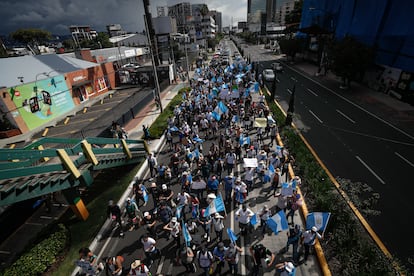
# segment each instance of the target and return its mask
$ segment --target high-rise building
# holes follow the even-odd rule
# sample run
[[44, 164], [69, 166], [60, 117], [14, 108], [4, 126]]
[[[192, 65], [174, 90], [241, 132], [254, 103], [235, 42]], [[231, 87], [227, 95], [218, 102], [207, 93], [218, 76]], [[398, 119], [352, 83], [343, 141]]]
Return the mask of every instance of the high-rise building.
[[250, 31], [256, 32], [263, 31], [266, 27], [266, 23], [276, 22], [276, 12], [277, 0], [248, 0], [247, 15], [247, 23]]
[[223, 32], [222, 31], [222, 13], [218, 11], [214, 10], [212, 10], [209, 12], [213, 15], [212, 16], [215, 21], [216, 27], [216, 31], [219, 33]]
[[276, 10], [275, 22], [280, 26], [284, 26], [285, 24], [285, 18], [294, 8], [295, 0], [278, 0], [276, 3]]
[[168, 16], [172, 17], [176, 19], [177, 29], [178, 32], [183, 34], [188, 32], [187, 23], [188, 19], [191, 18], [192, 13], [191, 12], [191, 4], [187, 2], [185, 2], [170, 6], [168, 8]]

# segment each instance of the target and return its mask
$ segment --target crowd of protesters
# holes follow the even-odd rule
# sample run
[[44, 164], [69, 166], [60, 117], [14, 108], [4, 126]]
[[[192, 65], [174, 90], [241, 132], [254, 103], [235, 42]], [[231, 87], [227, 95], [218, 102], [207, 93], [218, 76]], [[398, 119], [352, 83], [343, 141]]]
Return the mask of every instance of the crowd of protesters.
[[[266, 222], [272, 215], [271, 209], [284, 210], [287, 217], [291, 218], [292, 231], [288, 233], [286, 252], [293, 243], [293, 262], [298, 263], [298, 248], [300, 227], [293, 224], [293, 216], [303, 201], [293, 188], [292, 196], [279, 193], [283, 182], [292, 182], [300, 186], [300, 178], [289, 179], [288, 164], [294, 165], [295, 159], [286, 148], [279, 147], [276, 142], [278, 126], [265, 102], [265, 97], [260, 91], [254, 66], [239, 58], [234, 64], [227, 66], [204, 66], [197, 68], [194, 76], [190, 82], [191, 90], [184, 93], [182, 103], [174, 107], [174, 115], [168, 118], [166, 133], [166, 139], [170, 157], [167, 163], [159, 162], [154, 154], [149, 154], [147, 160], [151, 179], [146, 186], [144, 181], [134, 184], [133, 195], [122, 208], [126, 208], [130, 231], [141, 226], [147, 230], [141, 241], [147, 260], [136, 260], [131, 267], [131, 271], [140, 268], [140, 274], [129, 275], [149, 275], [149, 269], [154, 260], [160, 256], [160, 251], [157, 247], [157, 239], [164, 238], [173, 241], [177, 251], [176, 262], [183, 265], [187, 272], [195, 272], [197, 267], [207, 275], [214, 273], [221, 275], [226, 264], [231, 274], [238, 275], [238, 263], [242, 250], [234, 241], [225, 247], [223, 233], [226, 228], [224, 221], [228, 211], [234, 210], [239, 223], [240, 234], [247, 234], [252, 231], [250, 221], [255, 214], [246, 204], [249, 199], [249, 192], [271, 182], [271, 195], [278, 199], [275, 207], [266, 205], [258, 213], [262, 236], [266, 231]], [[269, 267], [275, 265], [278, 271], [292, 271], [292, 263], [274, 264], [274, 254], [264, 247], [256, 246], [250, 248], [254, 260], [255, 272], [260, 265], [259, 258], [265, 258]], [[226, 211], [209, 213], [207, 208], [216, 197], [221, 197], [226, 205]], [[153, 208], [143, 213], [139, 212], [140, 202], [145, 206], [151, 198], [153, 203]], [[120, 215], [112, 202], [108, 214], [114, 209], [117, 213], [113, 219], [119, 221]], [[245, 163], [244, 159], [257, 160], [257, 163]], [[178, 185], [179, 192], [175, 193], [171, 187]], [[193, 238], [187, 240], [184, 231]], [[309, 252], [307, 247], [306, 259]]]

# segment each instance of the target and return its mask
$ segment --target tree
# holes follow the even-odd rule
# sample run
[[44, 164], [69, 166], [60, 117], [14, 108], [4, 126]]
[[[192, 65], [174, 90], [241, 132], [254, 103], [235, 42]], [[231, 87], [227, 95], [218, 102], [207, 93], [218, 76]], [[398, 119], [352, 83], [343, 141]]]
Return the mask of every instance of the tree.
[[301, 40], [297, 39], [283, 39], [278, 42], [281, 49], [282, 53], [286, 54], [287, 56], [292, 58], [292, 60], [294, 60], [296, 53], [300, 51], [302, 43]]
[[38, 47], [40, 44], [48, 42], [51, 38], [51, 34], [50, 32], [39, 29], [20, 29], [10, 34], [11, 37], [15, 40], [24, 43], [35, 50], [38, 51], [37, 45]]
[[297, 31], [299, 25], [301, 20], [302, 14], [302, 12], [303, 0], [298, 0], [300, 1], [295, 1], [293, 10], [290, 13], [286, 14], [285, 18], [286, 32], [288, 32], [288, 33]]
[[362, 79], [364, 74], [368, 67], [372, 66], [374, 59], [374, 53], [373, 49], [368, 47], [351, 37], [346, 37], [339, 41], [335, 41], [328, 49], [328, 57], [330, 60], [330, 67], [335, 74], [342, 78], [342, 88], [348, 88], [351, 82], [355, 80]]

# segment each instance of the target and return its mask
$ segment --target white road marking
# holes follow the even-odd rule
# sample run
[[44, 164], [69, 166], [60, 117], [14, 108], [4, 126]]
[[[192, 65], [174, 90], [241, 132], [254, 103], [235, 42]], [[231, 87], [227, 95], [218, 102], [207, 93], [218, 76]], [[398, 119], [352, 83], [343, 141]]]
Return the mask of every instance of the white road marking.
[[156, 270], [156, 275], [160, 275], [162, 271], [163, 266], [164, 264], [165, 256], [162, 256], [158, 265], [157, 272]]
[[292, 94], [292, 92], [288, 87], [287, 92], [290, 94]]
[[414, 164], [407, 159], [398, 153], [396, 151], [395, 154], [411, 166], [414, 167]]
[[0, 249], [0, 254], [11, 254], [11, 252], [7, 251], [1, 251]]
[[315, 96], [317, 97], [319, 95], [317, 94], [312, 90], [308, 88], [307, 90]]
[[30, 225], [37, 226], [41, 226], [44, 224], [40, 223], [27, 222], [24, 224]]
[[290, 77], [290, 79], [296, 82], [298, 81], [293, 77]]
[[383, 184], [385, 184], [385, 181], [380, 178], [365, 162], [358, 156], [355, 157], [368, 169], [371, 173], [372, 174]]
[[314, 114], [311, 110], [307, 110], [322, 124], [323, 122], [316, 114], [315, 116], [315, 112]]
[[350, 100], [339, 94], [322, 84], [314, 80], [308, 76], [300, 72], [292, 67], [289, 67], [291, 70], [304, 77], [334, 94], [345, 101], [352, 105], [368, 114], [387, 125], [401, 133], [413, 140], [414, 140], [414, 136], [411, 135], [395, 126], [381, 118], [374, 114], [368, 111], [362, 107], [356, 104]]
[[340, 110], [336, 109], [336, 111], [351, 122], [355, 124], [355, 121], [353, 120], [342, 112]]

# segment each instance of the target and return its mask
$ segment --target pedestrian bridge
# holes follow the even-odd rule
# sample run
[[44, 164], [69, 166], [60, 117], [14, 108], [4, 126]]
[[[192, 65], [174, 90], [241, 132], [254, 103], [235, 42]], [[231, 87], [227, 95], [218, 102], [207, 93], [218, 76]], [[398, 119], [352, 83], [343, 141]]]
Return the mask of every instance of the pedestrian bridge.
[[6, 149], [0, 149], [0, 206], [7, 205], [59, 191], [82, 186], [88, 186], [92, 184], [95, 172], [104, 169], [139, 163], [143, 161], [147, 152], [147, 146], [143, 140], [129, 140], [106, 138], [88, 138], [82, 139], [50, 138], [44, 137], [22, 148]]

